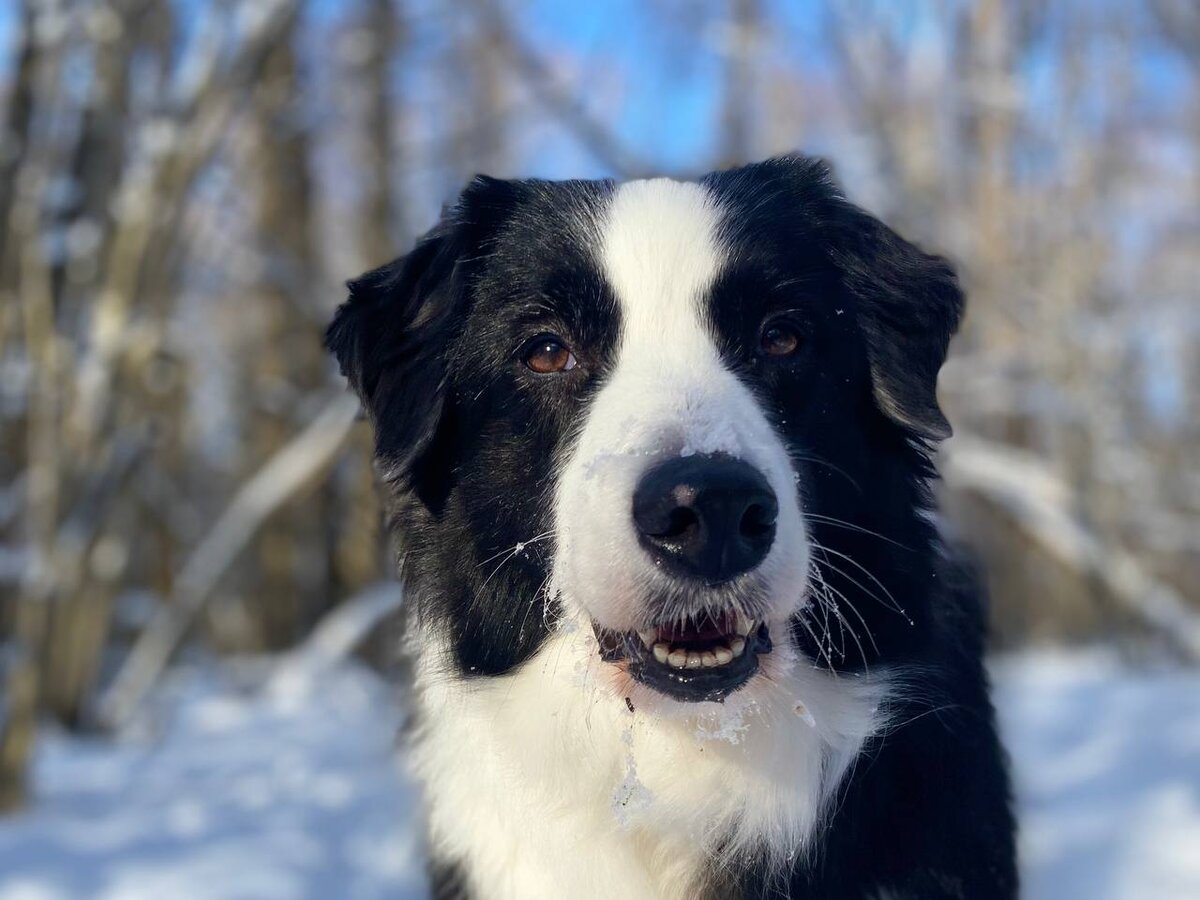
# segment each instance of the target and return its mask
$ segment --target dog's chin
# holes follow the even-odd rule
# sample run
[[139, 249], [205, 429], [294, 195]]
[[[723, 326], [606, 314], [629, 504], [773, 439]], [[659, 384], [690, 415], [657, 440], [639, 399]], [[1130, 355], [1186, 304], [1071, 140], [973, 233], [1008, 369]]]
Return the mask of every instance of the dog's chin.
[[592, 620], [602, 661], [618, 668], [634, 681], [669, 699], [685, 703], [720, 702], [752, 682], [759, 669], [760, 657], [772, 651], [771, 627], [732, 610], [634, 631], [612, 630]]

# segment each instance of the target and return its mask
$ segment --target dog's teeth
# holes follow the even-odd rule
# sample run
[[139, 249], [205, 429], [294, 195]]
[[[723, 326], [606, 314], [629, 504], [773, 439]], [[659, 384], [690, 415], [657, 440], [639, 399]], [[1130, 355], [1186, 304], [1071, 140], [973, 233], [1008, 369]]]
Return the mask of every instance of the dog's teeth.
[[[727, 644], [717, 644], [709, 649], [701, 650], [688, 650], [684, 648], [672, 649], [667, 641], [648, 641], [645, 633], [638, 633], [647, 643], [655, 659], [661, 664], [680, 669], [714, 668], [726, 665], [743, 653], [747, 641], [741, 637], [735, 637]], [[749, 627], [753, 628], [753, 622], [748, 622]]]
[[655, 642], [657, 635], [654, 630], [646, 630], [637, 632], [639, 636], [647, 648], [652, 648]]
[[736, 629], [738, 633], [743, 636], [748, 636], [753, 629], [755, 624], [753, 620], [739, 613], [737, 617]]

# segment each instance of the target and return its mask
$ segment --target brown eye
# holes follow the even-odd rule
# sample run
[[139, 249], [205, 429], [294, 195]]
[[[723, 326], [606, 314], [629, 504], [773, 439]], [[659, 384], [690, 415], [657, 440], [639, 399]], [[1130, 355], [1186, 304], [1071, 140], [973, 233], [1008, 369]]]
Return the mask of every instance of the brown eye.
[[576, 367], [577, 361], [571, 350], [558, 338], [552, 335], [543, 335], [528, 343], [522, 352], [522, 361], [532, 371], [538, 374], [552, 374], [571, 370]]
[[760, 346], [763, 353], [770, 356], [786, 356], [796, 352], [802, 344], [802, 338], [797, 328], [788, 322], [777, 321], [769, 324], [763, 330], [760, 341]]

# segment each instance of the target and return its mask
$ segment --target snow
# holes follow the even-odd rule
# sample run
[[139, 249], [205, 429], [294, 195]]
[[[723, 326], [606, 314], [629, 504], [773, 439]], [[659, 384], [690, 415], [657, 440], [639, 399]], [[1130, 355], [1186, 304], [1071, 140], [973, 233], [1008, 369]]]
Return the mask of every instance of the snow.
[[116, 743], [48, 734], [41, 740], [34, 774], [36, 801], [29, 812], [0, 822], [0, 900], [59, 900], [63, 898], [101, 898], [107, 900], [241, 900], [245, 898], [410, 898], [423, 896], [411, 790], [397, 764], [395, 752], [401, 718], [389, 689], [365, 670], [344, 664], [313, 679], [299, 678], [291, 665], [264, 690], [246, 692], [231, 677], [182, 671], [156, 699], [156, 718], [139, 722], [141, 733]]
[[1200, 896], [1200, 670], [1131, 673], [1115, 656], [1101, 651], [1080, 652], [1042, 651], [1004, 660], [994, 667], [1002, 726], [1014, 764], [1022, 831], [1020, 844], [1026, 900], [1083, 897], [1105, 900], [1192, 900]]
[[638, 777], [633, 748], [633, 728], [632, 721], [622, 734], [622, 742], [627, 747], [624, 778], [614, 791], [611, 803], [612, 812], [617, 824], [623, 831], [632, 827], [637, 815], [650, 807], [654, 801], [654, 796]]
[[[108, 900], [241, 900], [245, 898], [412, 898], [424, 896], [413, 792], [394, 753], [402, 716], [397, 698], [375, 675], [334, 655], [324, 665], [298, 664], [294, 657], [274, 661], [266, 678], [262, 666], [179, 671], [158, 694], [152, 709], [120, 742], [45, 734], [40, 744], [34, 774], [36, 799], [29, 811], [0, 821], [0, 900], [56, 900], [87, 897]], [[1002, 724], [1014, 762], [1022, 827], [1021, 848], [1026, 900], [1083, 897], [1105, 900], [1200, 898], [1200, 671], [1135, 671], [1106, 652], [1053, 650], [1000, 659], [993, 665]], [[621, 799], [638, 802], [636, 772], [630, 772]]]

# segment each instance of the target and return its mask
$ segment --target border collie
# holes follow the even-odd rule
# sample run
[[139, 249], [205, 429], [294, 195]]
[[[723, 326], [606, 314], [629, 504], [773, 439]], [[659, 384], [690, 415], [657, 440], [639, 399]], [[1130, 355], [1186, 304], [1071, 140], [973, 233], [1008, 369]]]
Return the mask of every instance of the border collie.
[[1008, 781], [981, 660], [986, 613], [973, 577], [937, 533], [932, 511], [930, 451], [951, 432], [935, 398], [935, 380], [964, 304], [953, 270], [844, 199], [823, 161], [792, 155], [687, 181], [508, 181], [479, 176], [409, 254], [352, 282], [326, 338], [371, 419], [409, 606], [405, 636], [412, 663], [414, 715], [410, 760], [424, 788], [434, 894], [439, 898], [1011, 898], [1017, 893]]

